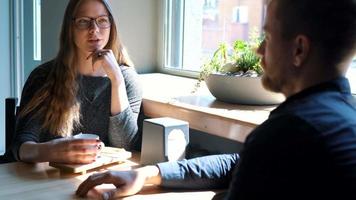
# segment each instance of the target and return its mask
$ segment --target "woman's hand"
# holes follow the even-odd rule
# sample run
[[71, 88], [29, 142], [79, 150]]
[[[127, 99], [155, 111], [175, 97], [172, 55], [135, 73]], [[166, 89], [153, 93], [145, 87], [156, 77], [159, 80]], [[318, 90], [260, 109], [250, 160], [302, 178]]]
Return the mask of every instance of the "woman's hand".
[[113, 199], [124, 196], [129, 196], [135, 194], [141, 190], [146, 183], [151, 184], [159, 185], [161, 181], [161, 177], [160, 176], [158, 167], [154, 166], [149, 166], [141, 168], [135, 170], [127, 171], [106, 171], [108, 172], [94, 174], [87, 178], [84, 182], [80, 184], [76, 192], [77, 195], [83, 197], [92, 189], [97, 185], [106, 184], [113, 184], [117, 188], [109, 191], [102, 192], [101, 195], [102, 199]]
[[26, 162], [55, 162], [73, 164], [83, 164], [90, 163], [95, 161], [97, 156], [100, 151], [99, 147], [101, 144], [100, 140], [92, 139], [82, 139], [64, 138], [59, 139], [55, 139], [48, 142], [42, 143], [26, 142], [22, 144], [19, 151], [20, 159]]
[[96, 139], [84, 139], [62, 138], [53, 140], [48, 143], [48, 147], [49, 161], [53, 162], [68, 163], [76, 163], [81, 164], [90, 163], [95, 161], [97, 156], [100, 151], [101, 141]]
[[92, 64], [94, 72], [98, 70], [104, 70], [105, 74], [107, 75], [111, 82], [112, 89], [111, 100], [111, 115], [113, 116], [125, 110], [129, 105], [124, 78], [113, 53], [112, 50], [102, 49], [101, 50], [97, 50], [89, 55], [86, 59], [92, 58]]
[[121, 71], [119, 67], [116, 59], [111, 49], [102, 49], [92, 52], [87, 58], [87, 59], [92, 58], [92, 64], [93, 72], [97, 71], [98, 70], [103, 70], [108, 77], [111, 81], [119, 82], [123, 81], [123, 77]]

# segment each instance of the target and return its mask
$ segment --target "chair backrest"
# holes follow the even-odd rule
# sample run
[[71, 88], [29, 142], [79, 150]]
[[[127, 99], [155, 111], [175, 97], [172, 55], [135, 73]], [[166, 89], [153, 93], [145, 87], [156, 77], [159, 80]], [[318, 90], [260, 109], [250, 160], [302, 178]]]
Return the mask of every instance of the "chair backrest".
[[11, 144], [13, 141], [15, 134], [16, 117], [17, 109], [17, 98], [6, 98], [5, 101], [5, 143], [6, 151], [4, 155], [0, 157], [0, 164], [16, 161], [11, 151]]
[[6, 144], [6, 150], [8, 150], [12, 142], [13, 138], [15, 134], [16, 117], [17, 105], [17, 98], [6, 98], [5, 101], [5, 130], [6, 130], [5, 134], [6, 140], [5, 138]]

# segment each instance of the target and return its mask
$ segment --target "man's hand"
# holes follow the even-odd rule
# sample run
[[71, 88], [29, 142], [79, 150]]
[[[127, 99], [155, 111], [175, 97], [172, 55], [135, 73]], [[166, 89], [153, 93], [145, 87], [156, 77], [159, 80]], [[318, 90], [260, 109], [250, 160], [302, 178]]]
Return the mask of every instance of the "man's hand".
[[87, 178], [84, 182], [80, 184], [76, 192], [77, 195], [83, 197], [92, 189], [97, 185], [106, 184], [112, 184], [116, 186], [116, 189], [105, 192], [101, 194], [103, 200], [118, 198], [116, 197], [129, 196], [135, 194], [140, 191], [145, 184], [152, 184], [159, 185], [161, 181], [161, 177], [160, 176], [158, 167], [154, 166], [147, 166], [135, 170], [127, 171], [106, 171], [108, 172], [94, 174]]

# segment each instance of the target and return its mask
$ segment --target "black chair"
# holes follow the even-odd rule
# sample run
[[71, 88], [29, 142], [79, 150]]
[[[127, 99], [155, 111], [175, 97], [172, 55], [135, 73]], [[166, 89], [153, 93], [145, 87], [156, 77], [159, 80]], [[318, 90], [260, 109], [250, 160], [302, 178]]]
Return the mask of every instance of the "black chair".
[[5, 101], [5, 143], [6, 151], [4, 155], [0, 157], [0, 163], [6, 163], [15, 161], [15, 160], [11, 152], [11, 151], [10, 147], [15, 135], [16, 116], [17, 110], [17, 103], [18, 99], [16, 98], [6, 98]]

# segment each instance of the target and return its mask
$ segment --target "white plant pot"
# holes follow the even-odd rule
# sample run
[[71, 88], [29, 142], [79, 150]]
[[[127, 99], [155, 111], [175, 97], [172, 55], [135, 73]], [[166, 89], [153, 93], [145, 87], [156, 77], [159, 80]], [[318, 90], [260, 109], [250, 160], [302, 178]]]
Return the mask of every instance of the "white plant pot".
[[204, 79], [209, 90], [215, 98], [221, 101], [231, 103], [253, 105], [269, 105], [278, 104], [284, 101], [285, 97], [281, 94], [268, 91], [263, 88], [260, 77], [244, 77], [234, 76], [219, 74], [211, 74]]

